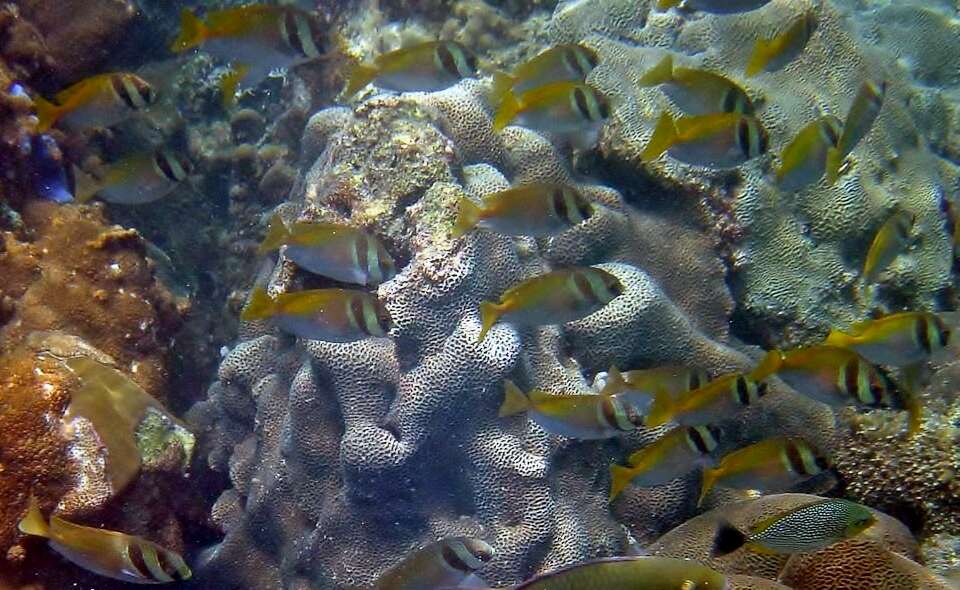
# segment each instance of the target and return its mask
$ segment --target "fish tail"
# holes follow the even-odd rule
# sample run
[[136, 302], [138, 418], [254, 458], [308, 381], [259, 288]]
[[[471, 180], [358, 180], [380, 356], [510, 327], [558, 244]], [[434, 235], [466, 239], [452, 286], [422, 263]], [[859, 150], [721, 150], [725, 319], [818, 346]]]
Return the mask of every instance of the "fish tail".
[[602, 395], [610, 396], [624, 389], [625, 383], [621, 372], [614, 366], [612, 364], [607, 373], [607, 380], [600, 393]]
[[90, 174], [83, 171], [73, 164], [71, 168], [74, 186], [74, 198], [80, 203], [85, 203], [94, 198], [99, 191], [103, 189], [103, 183]]
[[656, 86], [673, 80], [673, 60], [672, 56], [668, 54], [655, 66], [644, 74], [639, 81], [639, 86]]
[[496, 70], [493, 74], [492, 88], [489, 97], [490, 103], [494, 105], [499, 105], [504, 96], [508, 94], [516, 83], [517, 79], [508, 73]]
[[170, 49], [175, 53], [180, 53], [203, 43], [206, 39], [208, 35], [208, 28], [189, 8], [183, 8], [180, 14], [180, 32], [172, 44]]
[[478, 339], [478, 343], [483, 341], [489, 331], [498, 320], [502, 312], [501, 306], [496, 303], [485, 301], [480, 303], [480, 312], [482, 327]]
[[904, 405], [908, 415], [908, 428], [907, 437], [911, 438], [921, 429], [923, 422], [923, 409], [918, 392], [920, 389], [920, 366], [912, 366], [906, 368], [903, 373], [903, 387]]
[[62, 107], [59, 106], [37, 95], [33, 100], [38, 122], [36, 132], [43, 133], [49, 130], [59, 119], [62, 114]]
[[703, 471], [702, 481], [700, 494], [697, 503], [697, 507], [700, 508], [707, 495], [714, 486], [721, 473], [719, 469], [715, 468], [705, 468]]
[[669, 113], [664, 112], [661, 116], [648, 144], [641, 154], [641, 160], [651, 161], [657, 158], [673, 145], [676, 140], [676, 128], [674, 119]]
[[657, 7], [658, 10], [666, 10], [672, 7], [679, 5], [681, 0], [658, 0]]
[[499, 417], [506, 417], [526, 412], [530, 406], [529, 398], [510, 380], [505, 380], [504, 385], [504, 400], [499, 411]]
[[365, 64], [359, 63], [352, 66], [349, 76], [346, 88], [343, 94], [345, 98], [350, 98], [375, 79], [378, 72], [376, 67]]
[[721, 520], [714, 538], [712, 553], [713, 557], [721, 557], [737, 550], [744, 546], [747, 542], [747, 536], [741, 531], [725, 520]]
[[258, 286], [253, 291], [251, 295], [250, 300], [241, 313], [240, 319], [246, 321], [265, 319], [273, 315], [276, 308], [276, 303], [269, 295], [264, 287]]
[[610, 465], [611, 485], [608, 500], [611, 503], [629, 486], [634, 474], [632, 469], [616, 464]]
[[49, 524], [43, 516], [40, 510], [38, 501], [35, 496], [31, 495], [30, 498], [28, 511], [18, 524], [19, 531], [25, 534], [49, 538]]
[[840, 174], [840, 170], [843, 160], [843, 155], [839, 148], [834, 147], [827, 150], [825, 171], [828, 184], [832, 186], [837, 180]]
[[453, 231], [452, 230], [453, 237], [458, 238], [472, 230], [479, 220], [482, 209], [471, 201], [469, 198], [464, 196], [460, 200], [458, 206], [458, 214]]
[[778, 371], [783, 361], [782, 353], [778, 350], [772, 350], [767, 352], [758, 365], [748, 374], [748, 378], [753, 381], [758, 382], [770, 376]]
[[258, 248], [258, 254], [263, 255], [278, 249], [289, 239], [290, 233], [279, 214], [274, 214], [270, 221], [269, 228], [266, 236]]
[[756, 41], [754, 49], [745, 68], [745, 77], [752, 77], [762, 72], [767, 65], [774, 56], [774, 44], [766, 39], [760, 39]]
[[649, 428], [659, 426], [666, 423], [672, 418], [673, 412], [673, 401], [669, 393], [664, 390], [657, 390], [654, 395], [654, 400], [649, 412], [644, 421], [644, 425]]
[[246, 65], [239, 64], [233, 66], [230, 71], [223, 75], [219, 81], [219, 85], [221, 92], [221, 102], [224, 109], [228, 108], [234, 105], [236, 101], [236, 93], [240, 83], [248, 74], [250, 67]]
[[495, 131], [500, 131], [506, 127], [517, 115], [521, 109], [521, 105], [516, 96], [511, 90], [503, 95], [493, 121], [493, 127]]

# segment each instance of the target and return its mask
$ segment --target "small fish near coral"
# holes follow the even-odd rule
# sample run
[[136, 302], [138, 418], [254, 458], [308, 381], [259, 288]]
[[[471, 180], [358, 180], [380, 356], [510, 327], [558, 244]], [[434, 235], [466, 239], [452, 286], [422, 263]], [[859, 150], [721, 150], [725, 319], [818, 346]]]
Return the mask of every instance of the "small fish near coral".
[[781, 69], [800, 55], [816, 30], [818, 25], [816, 16], [812, 11], [808, 11], [793, 21], [786, 29], [770, 38], [757, 40], [745, 70], [746, 77], [752, 77], [764, 72], [773, 72]]
[[709, 375], [701, 369], [679, 366], [667, 366], [638, 370], [621, 371], [612, 366], [602, 380], [595, 381], [595, 388], [599, 388], [601, 394], [617, 397], [624, 400], [644, 415], [648, 412], [657, 392], [664, 392], [674, 399], [684, 393], [701, 387], [709, 381]]
[[462, 45], [452, 41], [434, 41], [402, 48], [377, 56], [372, 64], [357, 64], [351, 71], [343, 94], [345, 98], [350, 98], [370, 83], [374, 83], [381, 88], [402, 92], [427, 92], [445, 89], [464, 79], [476, 76], [477, 70], [477, 59], [473, 52]]
[[374, 585], [375, 590], [433, 590], [437, 588], [460, 588], [475, 587], [480, 580], [474, 573], [483, 568], [495, 555], [495, 549], [482, 539], [470, 537], [449, 537], [427, 545], [409, 554], [379, 577]]
[[508, 92], [519, 95], [533, 89], [555, 82], [584, 82], [600, 61], [596, 51], [581, 44], [561, 44], [548, 49], [526, 62], [520, 65], [511, 73], [495, 72], [491, 97], [492, 102], [497, 103]]
[[705, 70], [676, 66], [671, 55], [667, 55], [663, 60], [644, 74], [639, 81], [639, 86], [662, 86], [663, 90], [684, 113], [691, 116], [718, 113], [738, 113], [751, 116], [754, 112], [754, 104], [748, 95], [738, 84], [724, 76]]
[[509, 189], [488, 195], [483, 198], [483, 206], [478, 206], [465, 196], [460, 199], [458, 215], [453, 232], [454, 237], [462, 236], [477, 226], [508, 235], [548, 236], [562, 232], [590, 218], [594, 213], [594, 205], [572, 186], [544, 183], [538, 183]]
[[135, 74], [122, 72], [97, 75], [80, 81], [55, 95], [52, 102], [38, 96], [33, 98], [38, 118], [37, 131], [43, 132], [59, 124], [78, 131], [90, 128], [100, 128], [111, 127], [145, 111], [148, 107], [156, 102], [157, 96], [152, 86], [145, 80]]
[[599, 129], [610, 116], [612, 108], [606, 98], [590, 86], [582, 82], [560, 81], [532, 89], [518, 95], [508, 91], [502, 98], [493, 121], [493, 129], [500, 132], [508, 125], [518, 125], [561, 136], [578, 147], [585, 148], [595, 143]]
[[640, 157], [645, 161], [653, 161], [665, 152], [671, 157], [686, 164], [716, 168], [734, 168], [765, 153], [768, 145], [767, 132], [755, 117], [735, 113], [719, 113], [675, 118], [665, 111], [661, 116], [651, 137]]
[[828, 151], [826, 167], [827, 181], [832, 184], [839, 178], [844, 160], [869, 133], [882, 108], [887, 90], [886, 81], [876, 82], [868, 80], [862, 84], [851, 106], [843, 125], [843, 130], [836, 147]]
[[169, 149], [162, 148], [151, 152], [131, 155], [120, 160], [106, 165], [97, 177], [75, 168], [73, 172], [76, 186], [76, 197], [79, 202], [84, 203], [96, 197], [111, 203], [133, 205], [151, 203], [168, 195], [186, 180], [192, 169], [191, 164], [188, 159]]
[[519, 584], [512, 590], [583, 590], [592, 589], [615, 590], [724, 590], [730, 587], [726, 576], [693, 560], [651, 556], [617, 557], [591, 560], [549, 571]]
[[780, 165], [776, 171], [776, 183], [783, 191], [796, 191], [819, 181], [825, 175], [828, 153], [837, 146], [842, 129], [842, 123], [835, 117], [827, 115], [810, 123], [800, 130], [795, 137], [784, 149], [780, 157]]
[[241, 315], [241, 320], [246, 321], [271, 319], [283, 331], [305, 339], [343, 343], [356, 341], [371, 337], [380, 338], [387, 337], [393, 326], [390, 314], [376, 296], [362, 291], [346, 289], [321, 289], [283, 293], [272, 299], [263, 287], [256, 287]]
[[644, 421], [646, 427], [656, 427], [672, 421], [682, 425], [693, 426], [702, 425], [737, 414], [743, 409], [760, 401], [767, 394], [767, 383], [736, 372], [720, 376], [696, 389], [687, 391], [673, 398], [666, 390], [656, 391], [654, 401]]

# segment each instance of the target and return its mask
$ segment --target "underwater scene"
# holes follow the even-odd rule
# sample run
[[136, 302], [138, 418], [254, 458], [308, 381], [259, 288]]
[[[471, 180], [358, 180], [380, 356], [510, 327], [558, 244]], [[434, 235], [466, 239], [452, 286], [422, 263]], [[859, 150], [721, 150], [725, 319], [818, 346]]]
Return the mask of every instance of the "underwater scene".
[[115, 590], [147, 584], [195, 590], [959, 590], [960, 574], [960, 6], [955, 0], [166, 0], [0, 0], [0, 590]]

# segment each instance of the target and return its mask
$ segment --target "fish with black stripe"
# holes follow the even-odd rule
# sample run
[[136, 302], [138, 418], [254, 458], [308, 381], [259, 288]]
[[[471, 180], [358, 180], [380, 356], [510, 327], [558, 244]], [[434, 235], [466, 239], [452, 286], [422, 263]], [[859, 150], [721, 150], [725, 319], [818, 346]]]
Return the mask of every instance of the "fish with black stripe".
[[454, 237], [458, 237], [478, 226], [507, 235], [549, 236], [562, 232], [590, 218], [594, 212], [593, 205], [574, 186], [545, 183], [537, 183], [513, 188], [484, 196], [482, 206], [478, 206], [465, 196], [460, 199], [458, 215], [453, 232]]
[[332, 342], [351, 342], [371, 337], [386, 338], [393, 326], [390, 314], [376, 296], [362, 291], [343, 289], [321, 289], [283, 293], [272, 299], [263, 287], [256, 287], [240, 317], [244, 321], [271, 319], [281, 330], [302, 338]]
[[842, 133], [836, 147], [830, 150], [827, 157], [826, 170], [828, 182], [832, 184], [838, 179], [844, 160], [869, 133], [882, 108], [887, 90], [887, 81], [875, 82], [868, 80], [862, 84], [844, 121]]
[[508, 92], [519, 94], [555, 82], [567, 81], [583, 83], [600, 61], [596, 51], [581, 44], [562, 44], [549, 48], [518, 67], [510, 74], [495, 72], [491, 101], [497, 103]]
[[561, 81], [544, 85], [519, 94], [509, 93], [503, 96], [493, 122], [494, 130], [499, 131], [510, 125], [518, 125], [549, 133], [557, 134], [570, 141], [577, 147], [585, 148], [595, 143], [600, 129], [611, 114], [610, 106], [606, 98], [592, 87], [582, 82]]
[[620, 371], [612, 365], [606, 375], [600, 376], [595, 380], [594, 387], [600, 390], [601, 394], [615, 396], [623, 399], [638, 411], [644, 414], [648, 412], [657, 392], [662, 391], [674, 398], [685, 392], [700, 388], [710, 380], [706, 371], [698, 368], [679, 366], [665, 366], [648, 369]]
[[41, 513], [37, 499], [31, 496], [28, 512], [19, 523], [21, 533], [47, 538], [51, 548], [74, 564], [99, 575], [134, 584], [160, 584], [188, 580], [191, 576], [191, 571], [180, 555], [141, 537], [120, 532], [74, 524], [54, 515], [47, 521]]
[[453, 41], [434, 41], [406, 47], [385, 53], [376, 57], [372, 64], [358, 64], [353, 67], [348, 77], [348, 82], [343, 94], [345, 98], [350, 98], [371, 82], [381, 88], [401, 92], [429, 92], [443, 90], [464, 79], [476, 76], [478, 62], [475, 54], [464, 46]]
[[955, 313], [936, 313], [919, 311], [897, 313], [855, 323], [844, 331], [833, 329], [825, 340], [825, 344], [854, 350], [872, 363], [897, 367], [907, 367], [931, 360], [937, 360], [948, 357], [946, 353], [953, 349], [953, 327], [957, 319]]
[[145, 110], [156, 102], [157, 96], [152, 86], [144, 79], [132, 73], [110, 73], [98, 75], [82, 80], [55, 95], [52, 102], [40, 97], [33, 97], [34, 104], [38, 120], [37, 131], [44, 132], [54, 125], [61, 124], [73, 130], [110, 127], [124, 121]]
[[110, 164], [96, 176], [88, 174], [78, 169], [73, 170], [76, 187], [75, 194], [78, 202], [85, 202], [96, 197], [108, 202], [119, 204], [143, 204], [158, 200], [169, 194], [187, 179], [192, 168], [190, 162], [170, 149], [163, 148], [152, 152], [133, 155]]
[[712, 425], [691, 427], [679, 427], [672, 430], [649, 445], [631, 454], [626, 467], [615, 464], [610, 466], [611, 482], [609, 497], [611, 502], [625, 490], [630, 483], [640, 486], [652, 486], [664, 484], [707, 464], [709, 455], [717, 448], [720, 432], [718, 428]]
[[773, 72], [782, 68], [802, 53], [811, 37], [817, 29], [818, 23], [816, 16], [812, 11], [808, 11], [791, 23], [786, 29], [770, 38], [757, 40], [753, 51], [744, 72], [747, 77], [752, 77], [762, 72]]
[[865, 290], [878, 280], [882, 272], [888, 268], [900, 254], [907, 250], [911, 240], [911, 235], [916, 219], [915, 214], [896, 206], [878, 230], [868, 250], [861, 276], [861, 285]]
[[737, 113], [752, 115], [754, 111], [754, 105], [744, 90], [733, 81], [721, 75], [705, 70], [675, 66], [672, 55], [668, 55], [660, 62], [641, 77], [639, 81], [639, 86], [662, 86], [663, 91], [686, 115], [705, 115], [715, 113]]
[[838, 118], [828, 115], [819, 118], [802, 128], [791, 142], [784, 149], [780, 158], [780, 165], [776, 171], [776, 180], [779, 187], [786, 191], [796, 191], [821, 179], [825, 173], [827, 156], [830, 150], [836, 148], [842, 129], [842, 124]]
[[344, 282], [362, 285], [376, 286], [393, 278], [396, 273], [395, 261], [380, 241], [375, 237], [355, 227], [332, 223], [298, 221], [288, 227], [276, 213], [271, 220], [268, 232], [258, 251], [263, 255], [285, 246], [284, 255], [302, 268], [310, 272]]
[[495, 557], [494, 548], [481, 539], [469, 537], [449, 537], [429, 544], [409, 554], [400, 562], [389, 569], [377, 579], [374, 585], [375, 590], [433, 590], [440, 588], [475, 587], [479, 580], [475, 574]]
[[773, 437], [734, 451], [724, 456], [716, 467], [705, 469], [697, 505], [701, 505], [709, 492], [717, 485], [733, 488], [755, 490], [762, 492], [778, 491], [789, 488], [829, 469], [830, 465], [826, 458], [804, 440], [794, 437]]
[[682, 425], [693, 426], [707, 424], [734, 415], [741, 410], [758, 402], [767, 392], [767, 386], [764, 382], [739, 373], [731, 373], [719, 377], [698, 388], [681, 394], [675, 398], [665, 391], [658, 391], [645, 421], [646, 427], [655, 427], [672, 421]]
[[738, 113], [717, 113], [675, 118], [665, 111], [661, 116], [647, 145], [641, 154], [641, 158], [646, 161], [653, 161], [665, 152], [671, 157], [687, 164], [720, 168], [736, 167], [765, 153], [768, 145], [767, 132], [756, 118]]
[[502, 319], [520, 326], [536, 326], [565, 323], [583, 318], [599, 310], [622, 293], [624, 288], [619, 279], [607, 271], [593, 267], [574, 267], [546, 273], [530, 278], [508, 289], [500, 298], [499, 302], [484, 301], [479, 305], [482, 327], [477, 340], [481, 343], [495, 323]]

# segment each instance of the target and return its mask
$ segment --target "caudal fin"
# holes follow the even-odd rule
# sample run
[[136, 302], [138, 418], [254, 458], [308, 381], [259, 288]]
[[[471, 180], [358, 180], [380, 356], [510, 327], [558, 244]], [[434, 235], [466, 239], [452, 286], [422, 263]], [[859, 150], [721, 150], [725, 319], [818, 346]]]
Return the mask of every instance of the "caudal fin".
[[697, 503], [698, 509], [702, 504], [707, 495], [714, 486], [720, 475], [720, 471], [715, 468], [705, 468], [703, 471], [702, 481], [700, 494]]
[[458, 206], [458, 214], [452, 234], [454, 238], [458, 238], [472, 230], [479, 220], [482, 209], [471, 201], [468, 197], [461, 197]]
[[649, 428], [657, 427], [666, 423], [672, 419], [673, 415], [673, 400], [668, 392], [664, 390], [657, 390], [654, 395], [654, 400], [649, 412], [644, 421], [644, 425]]
[[264, 287], [258, 286], [253, 290], [250, 300], [241, 313], [240, 319], [244, 321], [258, 320], [267, 318], [273, 315], [276, 307], [276, 304], [266, 291]]
[[762, 72], [773, 57], [775, 49], [773, 45], [770, 41], [764, 39], [760, 39], [756, 41], [754, 49], [749, 59], [745, 69], [745, 77], [752, 77]]
[[499, 416], [502, 417], [510, 416], [526, 412], [530, 406], [529, 398], [510, 380], [505, 380], [504, 385], [504, 400], [499, 411]]
[[521, 107], [519, 100], [511, 90], [503, 95], [493, 121], [493, 127], [495, 131], [501, 131], [514, 120], [520, 111]]
[[270, 222], [267, 234], [263, 241], [258, 248], [258, 254], [263, 255], [276, 250], [285, 244], [290, 236], [290, 233], [279, 214], [274, 214]]
[[829, 185], [832, 185], [836, 182], [840, 175], [840, 169], [843, 163], [844, 155], [838, 148], [830, 148], [827, 153], [825, 171], [827, 180]]
[[501, 71], [495, 71], [493, 74], [492, 88], [488, 96], [490, 103], [495, 106], [499, 105], [504, 96], [508, 94], [516, 83], [517, 79], [509, 74]]
[[502, 312], [501, 306], [496, 303], [484, 301], [480, 305], [480, 312], [482, 327], [478, 339], [478, 343], [484, 340], [488, 332], [498, 320]]
[[19, 521], [18, 528], [23, 534], [45, 537], [49, 538], [49, 527], [48, 523], [41, 513], [37, 499], [31, 495], [27, 514]]
[[80, 203], [85, 203], [93, 199], [96, 195], [103, 187], [103, 182], [99, 180], [94, 176], [83, 171], [76, 166], [72, 166], [72, 171], [74, 187], [74, 198]]
[[747, 541], [747, 536], [741, 531], [725, 520], [721, 520], [713, 541], [712, 554], [715, 557], [720, 557], [731, 553], [744, 546]]
[[221, 92], [221, 103], [224, 109], [228, 108], [234, 105], [236, 101], [236, 93], [240, 84], [250, 71], [250, 67], [242, 64], [235, 64], [230, 71], [223, 75], [219, 81], [219, 85]]
[[634, 470], [617, 464], [610, 465], [611, 484], [608, 501], [613, 502], [630, 484], [633, 478]]
[[644, 87], [659, 85], [673, 80], [673, 60], [672, 56], [668, 54], [655, 66], [644, 74], [639, 81], [639, 85]]
[[358, 63], [352, 66], [346, 87], [343, 94], [344, 99], [348, 99], [354, 95], [367, 85], [373, 81], [377, 75], [378, 71], [376, 67], [370, 65]]
[[41, 97], [37, 96], [32, 99], [38, 121], [36, 131], [39, 133], [43, 133], [49, 130], [52, 126], [56, 124], [62, 113], [61, 107]]
[[195, 16], [191, 10], [185, 8], [181, 10], [180, 19], [180, 33], [171, 45], [171, 50], [175, 53], [180, 53], [203, 43], [206, 39], [208, 32], [206, 25], [200, 19]]
[[677, 133], [674, 119], [665, 111], [660, 118], [648, 144], [641, 154], [641, 159], [645, 161], [651, 161], [657, 158], [673, 145], [676, 140]]

